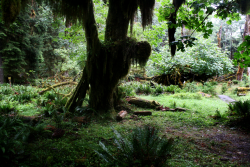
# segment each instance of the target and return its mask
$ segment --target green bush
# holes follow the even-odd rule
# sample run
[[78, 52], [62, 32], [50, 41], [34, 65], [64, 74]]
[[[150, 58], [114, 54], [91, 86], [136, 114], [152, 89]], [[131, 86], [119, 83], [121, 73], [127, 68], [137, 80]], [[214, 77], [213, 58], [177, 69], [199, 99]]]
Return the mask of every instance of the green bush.
[[135, 96], [136, 95], [135, 90], [131, 84], [129, 83], [124, 83], [118, 87], [119, 91], [121, 92], [123, 97], [130, 96]]
[[145, 126], [143, 127], [139, 127], [133, 130], [130, 136], [126, 138], [119, 133], [115, 129], [114, 132], [116, 137], [112, 148], [109, 148], [99, 141], [100, 149], [94, 151], [107, 162], [111, 166], [117, 166], [121, 167], [134, 166], [140, 167], [153, 166], [157, 167], [166, 166], [167, 160], [170, 159], [170, 152], [172, 149], [174, 140], [171, 137], [169, 140], [159, 137], [158, 134], [159, 130], [153, 127], [149, 126]]
[[197, 82], [192, 82], [190, 83], [185, 83], [184, 88], [183, 89], [187, 91], [185, 92], [189, 92], [194, 93], [199, 91], [200, 89], [198, 85], [197, 86]]
[[232, 80], [233, 84], [238, 84], [240, 82], [237, 80]]
[[222, 93], [223, 94], [228, 90], [227, 83], [223, 83], [222, 86], [221, 94]]
[[171, 86], [167, 86], [164, 90], [164, 92], [177, 92], [175, 93], [180, 92], [181, 89], [180, 89], [178, 85], [169, 85]]
[[162, 84], [157, 84], [154, 89], [154, 93], [156, 94], [160, 94], [164, 92], [164, 86], [160, 85]]
[[209, 82], [205, 82], [203, 86], [201, 91], [205, 93], [207, 93], [211, 95], [216, 95], [215, 86], [213, 85]]

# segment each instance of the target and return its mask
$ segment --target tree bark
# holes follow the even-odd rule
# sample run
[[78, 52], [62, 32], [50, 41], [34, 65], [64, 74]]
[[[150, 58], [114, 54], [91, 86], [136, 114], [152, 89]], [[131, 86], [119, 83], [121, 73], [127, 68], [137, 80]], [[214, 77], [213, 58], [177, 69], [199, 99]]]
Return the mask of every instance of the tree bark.
[[221, 25], [218, 33], [217, 33], [218, 47], [221, 48], [221, 35], [222, 31], [222, 27]]

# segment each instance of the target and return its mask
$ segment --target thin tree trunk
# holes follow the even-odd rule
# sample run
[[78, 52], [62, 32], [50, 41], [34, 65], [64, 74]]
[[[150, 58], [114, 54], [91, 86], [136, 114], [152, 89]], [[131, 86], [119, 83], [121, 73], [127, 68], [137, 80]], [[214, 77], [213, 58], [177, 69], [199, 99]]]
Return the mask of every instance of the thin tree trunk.
[[94, 16], [93, 1], [91, 0], [86, 2], [86, 9], [84, 13], [85, 17], [83, 21], [83, 28], [84, 26], [85, 35], [87, 43], [87, 62], [85, 67], [83, 71], [83, 74], [76, 88], [73, 93], [73, 94], [68, 101], [66, 105], [66, 106], [72, 113], [77, 106], [81, 106], [82, 102], [86, 95], [86, 93], [89, 88], [89, 78], [91, 74], [91, 70], [90, 72], [89, 69], [91, 66], [92, 61], [95, 57], [95, 56], [99, 55], [100, 49], [100, 45], [101, 45], [98, 37], [98, 33], [96, 25], [95, 17]]
[[222, 31], [222, 27], [221, 25], [218, 33], [217, 33], [218, 47], [221, 48], [221, 35]]

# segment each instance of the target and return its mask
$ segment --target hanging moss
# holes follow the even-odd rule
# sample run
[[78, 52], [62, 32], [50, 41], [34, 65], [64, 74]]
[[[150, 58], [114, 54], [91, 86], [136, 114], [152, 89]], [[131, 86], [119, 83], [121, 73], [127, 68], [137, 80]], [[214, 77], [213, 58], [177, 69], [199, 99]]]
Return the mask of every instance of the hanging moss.
[[3, 19], [6, 25], [9, 26], [11, 22], [12, 23], [13, 23], [17, 17], [20, 12], [21, 8], [21, 0], [2, 0], [1, 3], [2, 8], [3, 12]]
[[63, 16], [65, 17], [73, 23], [76, 23], [77, 21], [82, 22], [87, 18], [84, 18], [88, 15], [84, 14], [88, 11], [86, 10], [88, 3], [89, 3], [93, 2], [89, 0], [82, 0], [78, 1], [74, 0], [45, 0], [45, 3], [49, 5], [52, 9], [54, 13], [58, 14], [59, 16]]
[[136, 63], [138, 62], [140, 66], [145, 66], [147, 62], [149, 57], [151, 54], [151, 48], [150, 44], [146, 41], [140, 41], [142, 42], [138, 42], [136, 46], [136, 54], [133, 62], [137, 62]]
[[130, 22], [130, 28], [131, 28], [130, 32], [132, 33], [134, 18], [135, 18], [135, 14], [136, 14], [139, 6], [142, 18], [142, 23], [143, 29], [148, 25], [152, 23], [153, 11], [155, 3], [155, 0], [122, 0], [121, 4], [122, 6], [123, 12], [125, 16], [125, 17], [129, 18]]
[[141, 13], [142, 21], [143, 30], [147, 25], [153, 24], [152, 23], [153, 12], [154, 10], [155, 0], [139, 0], [139, 5]]
[[22, 8], [23, 10], [27, 5], [29, 1], [30, 0], [1, 0], [2, 16], [3, 21], [4, 21], [6, 26], [8, 27], [11, 23], [13, 23], [19, 14]]

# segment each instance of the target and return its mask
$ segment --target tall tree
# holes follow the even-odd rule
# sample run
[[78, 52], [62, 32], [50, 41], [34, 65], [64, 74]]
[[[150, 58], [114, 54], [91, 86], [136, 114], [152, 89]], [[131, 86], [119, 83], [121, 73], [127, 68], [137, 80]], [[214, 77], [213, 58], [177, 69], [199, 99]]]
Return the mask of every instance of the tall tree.
[[[142, 15], [142, 24], [143, 28], [152, 23], [153, 7], [154, 9], [155, 0], [109, 0], [108, 4], [109, 8], [108, 16], [106, 22], [105, 40], [103, 42], [99, 40], [97, 27], [95, 19], [93, 0], [71, 1], [73, 0], [44, 0], [58, 16], [64, 16], [73, 23], [80, 22], [83, 26], [87, 43], [87, 60], [86, 65], [83, 71], [82, 77], [67, 105], [70, 110], [73, 110], [76, 106], [80, 106], [87, 90], [91, 87], [89, 106], [93, 109], [106, 112], [113, 109], [116, 99], [115, 94], [118, 81], [128, 73], [131, 63], [138, 63], [141, 65], [145, 65], [151, 53], [151, 47], [149, 43], [145, 41], [141, 41], [139, 42], [128, 36], [129, 23], [132, 31], [134, 18], [139, 7]], [[14, 13], [11, 9], [8, 4], [5, 4], [5, 13], [13, 13], [13, 17], [15, 17], [17, 9]], [[7, 19], [5, 19], [6, 23], [11, 22], [14, 18], [8, 19], [8, 14], [4, 15]], [[14, 4], [16, 7], [16, 1], [12, 0], [10, 4]]]

